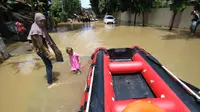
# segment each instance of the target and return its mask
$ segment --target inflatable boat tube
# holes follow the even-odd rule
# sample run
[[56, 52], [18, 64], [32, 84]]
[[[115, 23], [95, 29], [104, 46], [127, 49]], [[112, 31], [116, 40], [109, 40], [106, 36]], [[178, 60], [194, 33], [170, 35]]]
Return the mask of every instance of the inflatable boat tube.
[[[138, 100], [142, 102], [144, 101], [152, 103], [162, 110], [166, 112], [200, 112], [200, 104], [196, 101], [194, 96], [180, 83], [180, 79], [178, 82], [168, 71], [166, 71], [163, 67], [159, 61], [155, 59], [152, 55], [143, 49], [138, 46], [134, 46], [129, 48], [119, 48], [107, 49], [103, 47], [97, 48], [91, 57], [92, 63], [90, 68], [85, 90], [82, 99], [81, 105], [80, 112], [121, 112], [124, 110], [131, 109], [130, 105], [135, 104]], [[199, 89], [185, 82], [184, 83], [186, 87], [191, 87], [191, 91], [199, 91]], [[148, 108], [148, 105], [144, 104], [144, 108]], [[142, 106], [139, 106], [140, 110]]]

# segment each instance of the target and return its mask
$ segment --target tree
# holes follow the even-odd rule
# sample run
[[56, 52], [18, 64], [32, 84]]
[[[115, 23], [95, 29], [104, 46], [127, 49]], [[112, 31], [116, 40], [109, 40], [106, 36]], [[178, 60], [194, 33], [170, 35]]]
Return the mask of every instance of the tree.
[[92, 9], [98, 16], [99, 12], [99, 8], [98, 10], [99, 3], [99, 0], [90, 0], [90, 4], [92, 8]]
[[194, 4], [194, 9], [198, 11], [200, 11], [200, 0], [197, 0], [193, 2]]
[[105, 13], [106, 11], [106, 0], [100, 0], [98, 6], [100, 14], [101, 13]]
[[121, 0], [120, 3], [120, 9], [122, 12], [127, 11], [128, 11], [135, 14], [134, 17], [134, 25], [136, 25], [137, 15], [140, 15], [142, 12], [143, 20], [143, 26], [145, 25], [144, 22], [144, 13], [150, 11], [153, 6], [153, 4], [154, 0], [125, 0], [127, 1]]
[[107, 0], [106, 2], [106, 6], [107, 10], [106, 8], [107, 13], [112, 13], [116, 11], [119, 11], [120, 1], [121, 0]]
[[151, 11], [151, 8], [152, 10], [154, 0], [139, 0], [140, 7], [141, 9], [140, 8], [142, 15], [142, 25], [145, 26], [144, 19], [144, 13], [147, 12]]
[[81, 5], [80, 0], [54, 0], [51, 7], [52, 12], [54, 17], [59, 17], [64, 21], [69, 17], [73, 17], [74, 13], [79, 13], [81, 10]]
[[162, 8], [170, 6], [168, 4], [168, 0], [167, 1], [159, 0], [154, 0], [153, 5], [152, 7], [155, 8]]
[[69, 7], [70, 7], [69, 11], [69, 15], [72, 16], [75, 14], [73, 13], [79, 13], [77, 12], [81, 10], [81, 5], [80, 0], [69, 0], [68, 4], [69, 3], [70, 3]]
[[119, 11], [123, 12], [128, 11], [131, 13], [135, 13], [134, 21], [134, 25], [136, 25], [136, 23], [137, 15], [138, 15], [142, 13], [143, 19], [143, 26], [145, 25], [144, 22], [144, 13], [150, 11], [151, 11], [152, 8], [154, 4], [153, 4], [155, 0], [90, 0], [92, 8], [96, 10], [96, 12], [105, 13], [111, 13], [115, 11]]
[[119, 0], [119, 5], [120, 3], [119, 8], [119, 10], [122, 12], [128, 11], [129, 8], [130, 10], [130, 0], [124, 1], [126, 0]]
[[140, 0], [130, 0], [130, 4], [129, 2], [130, 6], [130, 11], [129, 9], [130, 12], [135, 14], [134, 17], [134, 27], [136, 25], [137, 15], [141, 13], [141, 5], [139, 4], [140, 2]]
[[188, 3], [188, 1], [186, 0], [172, 0], [172, 4], [170, 6], [170, 10], [173, 11], [173, 15], [171, 24], [169, 30], [172, 30], [174, 22], [177, 12], [181, 12], [184, 11], [184, 10], [186, 7]]
[[90, 0], [90, 1], [92, 8], [92, 9], [97, 15], [102, 14], [108, 13], [112, 13], [116, 11], [119, 11], [120, 10], [121, 2], [123, 0]]
[[31, 5], [33, 14], [35, 11], [38, 11], [43, 13], [47, 11], [48, 11], [49, 7], [47, 6], [49, 5], [47, 0], [26, 0], [26, 3]]
[[153, 1], [155, 0], [127, 0], [126, 2], [124, 1], [126, 3], [123, 3], [123, 7], [124, 9], [122, 10], [128, 10], [132, 13], [135, 13], [134, 20], [134, 25], [136, 25], [137, 14], [138, 15], [140, 15], [142, 12], [143, 20], [143, 26], [145, 25], [144, 22], [144, 13], [150, 11], [153, 6]]
[[59, 17], [61, 12], [62, 12], [62, 4], [61, 6], [62, 2], [61, 4], [60, 0], [53, 0], [51, 8], [52, 13], [54, 17]]

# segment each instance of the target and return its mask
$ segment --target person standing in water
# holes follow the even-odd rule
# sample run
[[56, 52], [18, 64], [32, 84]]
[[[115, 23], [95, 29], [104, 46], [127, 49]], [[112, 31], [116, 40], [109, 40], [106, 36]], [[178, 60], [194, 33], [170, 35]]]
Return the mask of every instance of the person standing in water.
[[45, 16], [41, 13], [36, 13], [35, 16], [35, 20], [31, 27], [31, 29], [29, 33], [30, 36], [34, 47], [36, 50], [37, 54], [43, 61], [46, 67], [47, 81], [47, 82], [49, 85], [50, 88], [52, 86], [56, 84], [54, 83], [53, 85], [52, 74], [52, 70], [53, 68], [51, 60], [53, 58], [50, 54], [50, 50], [49, 52], [47, 43], [52, 43], [48, 37], [48, 33], [46, 32], [45, 25], [45, 19], [46, 21]]
[[196, 29], [198, 25], [199, 23], [200, 25], [199, 15], [197, 11], [193, 10], [191, 13], [192, 16], [193, 14], [193, 19], [191, 20], [192, 22], [190, 28], [190, 30], [192, 34], [190, 35], [194, 35], [196, 31]]
[[70, 59], [71, 71], [73, 71], [73, 73], [78, 74], [80, 74], [81, 73], [80, 69], [81, 65], [80, 66], [80, 61], [78, 53], [74, 52], [72, 48], [71, 47], [67, 47], [66, 50], [66, 51], [68, 54]]

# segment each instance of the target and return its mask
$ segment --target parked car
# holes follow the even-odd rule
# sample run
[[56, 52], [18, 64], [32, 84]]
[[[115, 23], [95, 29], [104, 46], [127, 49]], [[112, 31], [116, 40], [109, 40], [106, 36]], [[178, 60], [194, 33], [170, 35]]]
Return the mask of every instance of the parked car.
[[115, 24], [115, 18], [111, 15], [105, 15], [104, 19], [104, 23], [107, 24], [112, 23], [110, 24]]

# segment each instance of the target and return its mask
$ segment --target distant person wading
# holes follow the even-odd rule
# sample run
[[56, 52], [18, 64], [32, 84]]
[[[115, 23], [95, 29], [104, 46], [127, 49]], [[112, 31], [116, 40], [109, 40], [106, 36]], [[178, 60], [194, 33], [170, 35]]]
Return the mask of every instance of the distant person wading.
[[193, 19], [191, 20], [192, 22], [190, 27], [191, 35], [194, 35], [196, 31], [196, 29], [200, 23], [200, 19], [198, 18], [200, 18], [198, 12], [194, 10], [191, 12], [191, 15], [193, 15]]
[[44, 15], [40, 13], [36, 13], [35, 16], [35, 22], [32, 24], [31, 29], [29, 33], [29, 35], [31, 38], [33, 45], [36, 50], [37, 54], [43, 61], [46, 67], [47, 81], [47, 82], [49, 85], [49, 87], [51, 87], [53, 82], [52, 77], [52, 67], [53, 69], [52, 62], [51, 63], [52, 56], [50, 54], [50, 50], [49, 52], [47, 43], [50, 45], [56, 55], [57, 61], [63, 61], [61, 52], [60, 51], [57, 47], [54, 42], [51, 38], [47, 31], [45, 26], [45, 22], [46, 20]]

